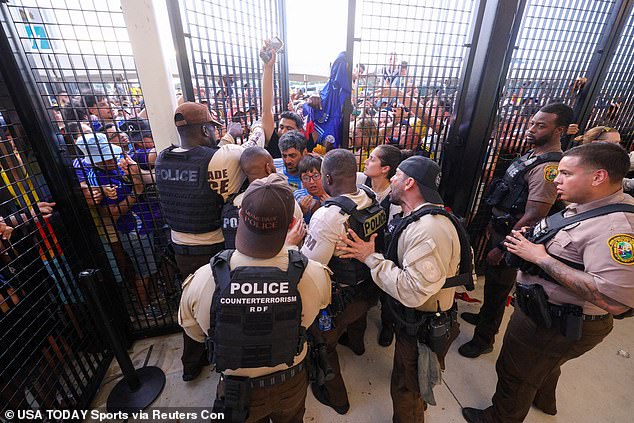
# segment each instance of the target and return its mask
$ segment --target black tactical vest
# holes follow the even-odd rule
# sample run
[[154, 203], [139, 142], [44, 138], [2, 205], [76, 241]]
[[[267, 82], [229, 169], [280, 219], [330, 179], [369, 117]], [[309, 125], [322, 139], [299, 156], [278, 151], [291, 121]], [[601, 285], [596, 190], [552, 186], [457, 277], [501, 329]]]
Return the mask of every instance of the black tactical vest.
[[[388, 195], [379, 203], [384, 210], [389, 221], [389, 215], [391, 203], [390, 196]], [[364, 183], [364, 185], [370, 188], [372, 188], [372, 181], [370, 177], [367, 177]]]
[[528, 199], [528, 185], [524, 177], [527, 172], [538, 165], [547, 162], [560, 162], [563, 152], [550, 152], [537, 156], [531, 157], [532, 150], [513, 161], [502, 178], [497, 179], [492, 182], [485, 197], [485, 202], [489, 205], [506, 212], [514, 214], [517, 213], [523, 213]]
[[282, 271], [276, 267], [240, 267], [230, 270], [229, 263], [234, 250], [224, 250], [211, 260], [216, 287], [211, 306], [209, 337], [213, 346], [212, 357], [218, 371], [241, 368], [273, 367], [283, 363], [291, 366], [295, 356], [302, 352], [307, 330], [301, 326], [302, 303], [297, 286], [309, 260], [297, 250], [289, 250], [289, 263], [287, 272]]
[[461, 255], [458, 275], [446, 279], [442, 289], [463, 286], [470, 291], [475, 289], [473, 277], [473, 252], [469, 240], [469, 236], [463, 224], [456, 216], [439, 206], [430, 205], [421, 207], [405, 217], [394, 217], [388, 226], [388, 232], [385, 256], [400, 267], [403, 267], [398, 258], [398, 242], [401, 235], [407, 226], [428, 214], [435, 215], [439, 214], [448, 218], [455, 227], [458, 234], [461, 248]]
[[224, 201], [222, 196], [212, 189], [208, 181], [208, 166], [211, 159], [218, 149], [217, 147], [207, 147], [199, 146], [183, 152], [174, 152], [175, 145], [162, 151], [157, 158], [155, 170], [156, 186], [166, 221], [172, 230], [180, 232], [197, 234], [210, 232], [221, 228], [221, 212]]
[[227, 198], [227, 200], [223, 206], [221, 215], [222, 221], [222, 229], [224, 240], [225, 249], [235, 249], [235, 240], [237, 231], [239, 215], [239, 208], [234, 205], [234, 199], [240, 193], [236, 193]]
[[[387, 222], [387, 215], [379, 203], [376, 202], [375, 193], [365, 186], [361, 185], [358, 187], [363, 190], [372, 200], [372, 204], [368, 207], [361, 210], [357, 210], [357, 204], [348, 197], [344, 196], [340, 196], [327, 199], [324, 204], [324, 208], [334, 205], [338, 205], [341, 209], [340, 213], [344, 215], [349, 215], [348, 225], [363, 241], [368, 241], [373, 233], [377, 233], [378, 235], [375, 241], [376, 251], [381, 251], [381, 247], [384, 243], [383, 239], [384, 235], [383, 229]], [[328, 265], [333, 273], [333, 279], [337, 282], [349, 285], [356, 285], [364, 281], [371, 279], [369, 268], [363, 263], [355, 259], [342, 259], [333, 255]]]

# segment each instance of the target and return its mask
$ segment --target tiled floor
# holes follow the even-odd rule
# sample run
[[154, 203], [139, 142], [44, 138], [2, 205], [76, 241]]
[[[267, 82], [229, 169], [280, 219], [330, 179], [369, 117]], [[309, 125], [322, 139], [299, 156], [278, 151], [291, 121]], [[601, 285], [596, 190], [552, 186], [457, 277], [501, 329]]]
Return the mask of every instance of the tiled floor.
[[[546, 415], [535, 409], [531, 410], [525, 422], [569, 423], [625, 423], [634, 422], [634, 359], [618, 355], [619, 349], [634, 354], [634, 318], [615, 322], [615, 329], [606, 340], [592, 351], [564, 366], [557, 397], [559, 414], [555, 417]], [[393, 348], [382, 348], [376, 344], [379, 314], [377, 308], [370, 312], [365, 355], [360, 358], [344, 347], [340, 347], [340, 360], [352, 407], [347, 415], [341, 416], [318, 403], [309, 391], [306, 406], [305, 422], [390, 422], [392, 415], [389, 387]], [[495, 361], [501, 345], [498, 341], [493, 352], [476, 359], [466, 359], [457, 354], [457, 348], [471, 338], [473, 327], [461, 321], [461, 334], [452, 347], [447, 359], [447, 369], [443, 375], [443, 384], [434, 390], [438, 406], [427, 408], [426, 422], [462, 422], [461, 406], [487, 407], [496, 384]], [[218, 375], [207, 370], [195, 382], [185, 383], [181, 380], [180, 356], [181, 338], [179, 334], [137, 341], [131, 354], [133, 361], [137, 367], [144, 363], [151, 348], [148, 364], [158, 366], [164, 370], [167, 380], [166, 386], [153, 407], [211, 407]], [[121, 375], [118, 365], [114, 362], [93, 404], [94, 408], [103, 406], [108, 394]], [[459, 301], [460, 311], [476, 311], [479, 306]], [[482, 299], [481, 288], [471, 295]], [[509, 307], [505, 316], [504, 327], [512, 311]]]

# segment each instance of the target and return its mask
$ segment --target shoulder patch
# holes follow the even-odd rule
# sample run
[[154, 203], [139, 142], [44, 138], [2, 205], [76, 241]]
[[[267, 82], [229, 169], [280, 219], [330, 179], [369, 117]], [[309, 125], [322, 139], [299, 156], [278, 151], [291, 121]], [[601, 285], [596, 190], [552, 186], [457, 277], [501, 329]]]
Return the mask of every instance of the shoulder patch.
[[550, 164], [552, 165], [546, 165], [544, 168], [544, 179], [549, 182], [553, 182], [556, 177], [557, 177], [558, 173], [558, 166], [556, 165]]
[[441, 271], [436, 263], [435, 259], [433, 258], [428, 258], [423, 261], [421, 266], [423, 275], [429, 282], [434, 283], [440, 279], [441, 275]]
[[607, 241], [613, 260], [621, 264], [628, 265], [634, 265], [634, 238], [632, 235], [624, 234], [618, 234], [613, 236]]

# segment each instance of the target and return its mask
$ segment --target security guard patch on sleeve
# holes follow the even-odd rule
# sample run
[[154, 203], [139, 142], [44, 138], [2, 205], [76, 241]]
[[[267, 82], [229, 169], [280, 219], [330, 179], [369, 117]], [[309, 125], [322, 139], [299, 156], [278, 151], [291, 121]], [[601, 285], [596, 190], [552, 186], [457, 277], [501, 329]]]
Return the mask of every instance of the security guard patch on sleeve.
[[549, 182], [553, 182], [557, 176], [558, 174], [558, 166], [556, 165], [548, 165], [544, 167], [544, 179]]
[[629, 265], [634, 265], [634, 254], [633, 250], [634, 242], [634, 237], [627, 234], [618, 234], [611, 237], [607, 242], [613, 259], [620, 264]]
[[422, 269], [423, 275], [428, 282], [434, 283], [438, 281], [441, 276], [441, 272], [434, 258], [426, 258], [422, 263]]

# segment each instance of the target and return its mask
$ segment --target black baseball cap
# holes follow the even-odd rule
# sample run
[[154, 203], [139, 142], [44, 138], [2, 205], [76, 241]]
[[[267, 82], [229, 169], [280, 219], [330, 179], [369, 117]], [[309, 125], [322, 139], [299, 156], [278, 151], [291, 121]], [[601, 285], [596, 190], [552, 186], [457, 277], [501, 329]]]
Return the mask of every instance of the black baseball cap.
[[404, 173], [416, 181], [421, 193], [426, 201], [436, 204], [444, 204], [443, 200], [438, 191], [441, 175], [441, 171], [439, 165], [434, 161], [428, 158], [420, 156], [413, 156], [401, 162], [398, 168]]

